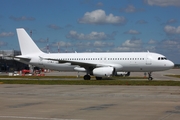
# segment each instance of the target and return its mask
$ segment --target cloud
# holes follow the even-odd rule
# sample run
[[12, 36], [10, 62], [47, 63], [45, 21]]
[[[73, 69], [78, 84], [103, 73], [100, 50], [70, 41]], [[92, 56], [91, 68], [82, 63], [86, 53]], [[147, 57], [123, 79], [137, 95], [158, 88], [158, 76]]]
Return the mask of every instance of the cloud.
[[148, 22], [144, 20], [139, 20], [135, 23], [138, 24], [147, 24]]
[[148, 51], [153, 52], [151, 51], [157, 52], [155, 51], [160, 49], [157, 47], [158, 43], [158, 41], [151, 39], [147, 42], [148, 43], [143, 46], [145, 51]]
[[106, 51], [101, 48], [95, 48], [94, 51], [99, 52], [104, 52]]
[[167, 21], [166, 24], [170, 24], [177, 23], [177, 20], [175, 19], [171, 19]]
[[6, 46], [9, 44], [3, 41], [0, 41], [0, 45], [1, 47]]
[[52, 29], [57, 30], [61, 29], [61, 27], [57, 25], [53, 24], [49, 24], [51, 25], [48, 25], [48, 28]]
[[116, 34], [112, 33], [112, 35], [105, 34], [104, 32], [94, 32], [94, 31], [89, 34], [86, 35], [82, 33], [77, 33], [77, 31], [72, 31], [74, 30], [70, 31], [66, 37], [66, 38], [70, 39], [81, 40], [113, 40], [114, 39], [114, 35]]
[[98, 7], [103, 7], [105, 5], [101, 2], [99, 2], [95, 5]]
[[136, 8], [132, 5], [128, 5], [126, 8], [122, 8], [121, 7], [120, 12], [132, 13], [137, 12], [141, 12], [145, 10], [142, 8]]
[[75, 44], [77, 47], [92, 47], [94, 45], [90, 42], [79, 42]]
[[65, 47], [69, 47], [73, 46], [72, 43], [63, 41], [58, 41], [60, 42], [56, 42], [56, 43], [52, 45], [54, 46]]
[[45, 39], [41, 38], [39, 40], [35, 40], [36, 42], [41, 43], [48, 43], [48, 38]]
[[67, 28], [72, 28], [74, 26], [70, 24], [68, 24], [64, 26]]
[[180, 39], [178, 38], [174, 38], [170, 39], [165, 39], [159, 42], [159, 44], [157, 44], [156, 48], [156, 52], [161, 53], [165, 55], [166, 55], [167, 58], [173, 60], [173, 62], [178, 63], [179, 63], [179, 57], [177, 56], [180, 56]]
[[155, 53], [156, 49], [156, 46], [145, 46], [145, 50], [148, 51], [153, 52], [154, 51]]
[[80, 42], [75, 44], [75, 46], [81, 47], [79, 46], [83, 47], [87, 47], [85, 48], [90, 47], [88, 48], [97, 47], [102, 47], [100, 48], [105, 47], [110, 47], [114, 46], [113, 42], [107, 42], [99, 41], [96, 41], [92, 42]]
[[[66, 52], [64, 51], [72, 52], [76, 51], [79, 52], [83, 52], [88, 51], [89, 53], [89, 51], [93, 52], [102, 51], [100, 52], [104, 51], [108, 51], [106, 50], [109, 49], [114, 46], [114, 43], [112, 42], [96, 41], [87, 41], [89, 42], [85, 41], [73, 42], [60, 41], [55, 43], [54, 43], [50, 45], [51, 51], [51, 53], [53, 49], [53, 51], [57, 51], [58, 47], [58, 45], [61, 50], [61, 52]], [[47, 51], [47, 48], [45, 48], [44, 51]]]
[[123, 33], [126, 34], [130, 34], [135, 35], [140, 34], [142, 33], [135, 30], [130, 30]]
[[180, 1], [178, 0], [144, 0], [145, 3], [152, 6], [154, 5], [163, 7], [170, 6], [180, 6]]
[[101, 25], [108, 24], [119, 25], [124, 24], [126, 23], [126, 19], [124, 17], [120, 16], [115, 16], [112, 14], [106, 15], [105, 11], [100, 9], [96, 10], [95, 10], [91, 12], [86, 12], [83, 17], [78, 20], [79, 23], [90, 24], [96, 24]]
[[34, 21], [36, 19], [33, 17], [28, 17], [24, 16], [18, 17], [11, 16], [9, 17], [11, 20], [18, 21]]
[[165, 31], [167, 35], [180, 34], [180, 26], [176, 27], [178, 28], [168, 25], [167, 24], [164, 28], [164, 32]]
[[120, 46], [115, 48], [114, 48], [111, 50], [118, 52], [133, 52], [142, 51], [142, 48], [138, 48], [124, 47]]
[[99, 41], [95, 41], [94, 44], [95, 47], [111, 47], [115, 45], [111, 42], [105, 42]]
[[118, 47], [111, 49], [114, 51], [126, 51], [124, 52], [132, 51], [130, 52], [142, 51], [143, 49], [143, 45], [142, 40], [138, 39], [134, 40], [136, 39], [132, 40], [127, 40]]
[[180, 42], [173, 40], [164, 40], [160, 42], [162, 43], [158, 46], [161, 46], [163, 48], [167, 48], [165, 49], [170, 48], [175, 48], [175, 46], [180, 45]]
[[100, 52], [104, 51], [104, 52], [110, 49], [114, 46], [114, 43], [112, 42], [96, 41], [92, 41], [86, 42], [87, 41], [83, 41], [79, 42], [77, 44], [77, 42], [73, 45], [77, 51], [86, 52], [84, 51], [89, 52]]
[[70, 52], [74, 52], [72, 47], [75, 47], [71, 44], [73, 43], [62, 41], [57, 41], [59, 42], [54, 42], [46, 45], [45, 47], [41, 48], [41, 50], [45, 52], [49, 52], [53, 53], [56, 52], [54, 53], [61, 52], [68, 52], [66, 51]]
[[162, 40], [160, 43], [160, 45], [159, 43], [157, 47], [161, 50], [163, 50], [163, 52], [167, 52], [171, 54], [174, 53], [178, 54], [177, 53], [179, 54], [180, 52], [180, 39], [169, 39], [167, 40]]
[[156, 40], [150, 39], [148, 42], [148, 44], [156, 44], [158, 42]]
[[0, 32], [0, 37], [9, 37], [14, 36], [14, 33], [10, 32], [2, 32], [1, 34]]
[[143, 46], [142, 45], [142, 41], [140, 40], [127, 40], [121, 45], [124, 47], [134, 47], [135, 48]]

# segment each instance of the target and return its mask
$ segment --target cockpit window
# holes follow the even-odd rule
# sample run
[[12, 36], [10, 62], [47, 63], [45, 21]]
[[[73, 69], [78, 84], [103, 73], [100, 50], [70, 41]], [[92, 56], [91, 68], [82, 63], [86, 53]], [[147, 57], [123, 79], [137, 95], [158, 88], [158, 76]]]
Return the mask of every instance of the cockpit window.
[[158, 60], [167, 60], [167, 58], [165, 57], [158, 57]]

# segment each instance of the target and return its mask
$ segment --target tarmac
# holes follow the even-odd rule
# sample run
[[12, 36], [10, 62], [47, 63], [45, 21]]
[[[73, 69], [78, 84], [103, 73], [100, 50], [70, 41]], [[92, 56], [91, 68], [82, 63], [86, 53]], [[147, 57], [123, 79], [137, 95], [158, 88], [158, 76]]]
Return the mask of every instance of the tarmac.
[[[180, 81], [180, 78], [171, 77], [165, 76], [168, 75], [180, 75], [180, 69], [172, 69], [165, 71], [153, 72], [152, 74], [153, 80], [167, 80]], [[84, 76], [86, 74], [83, 72], [67, 72], [59, 71], [61, 72], [57, 71], [52, 71], [54, 72], [45, 73], [45, 76], [78, 76], [76, 77], [80, 76]], [[144, 72], [131, 72], [130, 75], [130, 77], [145, 77], [147, 78], [148, 77], [146, 72], [146, 76], [144, 74]]]
[[2, 84], [0, 88], [0, 111], [0, 120], [78, 120], [121, 120], [179, 120], [180, 116], [180, 87], [150, 86], [101, 86], [71, 85], [6, 85]]
[[[179, 120], [180, 116], [180, 87], [174, 86], [116, 86], [84, 85], [20, 85], [0, 84], [0, 120], [93, 120], [131, 120]], [[164, 77], [164, 74], [176, 74], [180, 73], [179, 70], [171, 70], [162, 72], [158, 72], [153, 74], [154, 78], [159, 79], [169, 79]], [[143, 75], [143, 73], [133, 73], [130, 75]]]

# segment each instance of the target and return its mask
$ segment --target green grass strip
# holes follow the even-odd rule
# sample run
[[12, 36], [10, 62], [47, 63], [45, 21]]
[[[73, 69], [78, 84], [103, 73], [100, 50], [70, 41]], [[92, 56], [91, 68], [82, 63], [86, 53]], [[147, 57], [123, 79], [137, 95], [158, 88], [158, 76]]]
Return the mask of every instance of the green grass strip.
[[173, 77], [180, 78], [180, 75], [167, 75], [165, 76]]
[[178, 81], [150, 81], [134, 80], [0, 80], [0, 84], [26, 84], [43, 85], [122, 85], [139, 86], [180, 86], [180, 82]]

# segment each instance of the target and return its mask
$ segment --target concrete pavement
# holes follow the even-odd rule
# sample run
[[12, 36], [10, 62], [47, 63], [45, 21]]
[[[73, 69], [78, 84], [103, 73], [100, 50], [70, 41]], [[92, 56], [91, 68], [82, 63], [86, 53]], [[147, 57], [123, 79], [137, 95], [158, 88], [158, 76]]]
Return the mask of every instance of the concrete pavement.
[[9, 85], [1, 84], [0, 87], [0, 120], [61, 120], [65, 119], [67, 120], [71, 119], [92, 120], [101, 120], [99, 119], [108, 120], [145, 120], [179, 120], [180, 116], [180, 87], [162, 86], [101, 86], [71, 85]]

